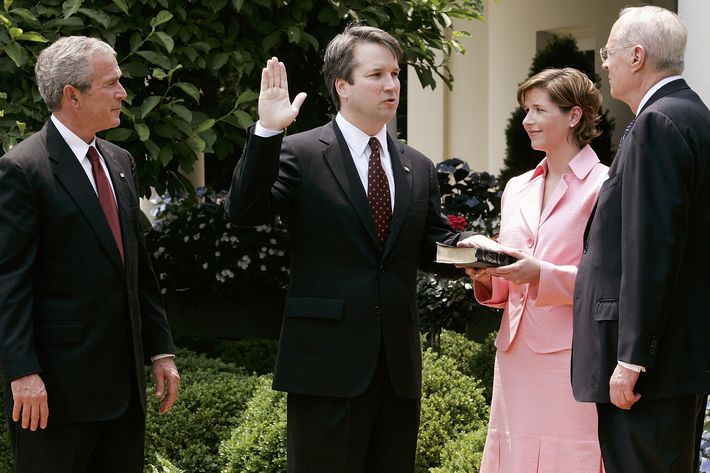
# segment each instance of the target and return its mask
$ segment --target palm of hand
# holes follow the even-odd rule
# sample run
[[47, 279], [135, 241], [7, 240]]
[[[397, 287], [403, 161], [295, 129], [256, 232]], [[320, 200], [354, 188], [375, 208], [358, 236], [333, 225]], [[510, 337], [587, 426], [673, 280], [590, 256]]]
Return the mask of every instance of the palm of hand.
[[273, 123], [277, 125], [274, 129], [280, 129], [284, 128], [293, 121], [298, 112], [297, 110], [294, 110], [289, 99], [288, 90], [277, 87], [271, 87], [261, 92], [259, 99], [259, 116], [267, 119], [269, 123]]

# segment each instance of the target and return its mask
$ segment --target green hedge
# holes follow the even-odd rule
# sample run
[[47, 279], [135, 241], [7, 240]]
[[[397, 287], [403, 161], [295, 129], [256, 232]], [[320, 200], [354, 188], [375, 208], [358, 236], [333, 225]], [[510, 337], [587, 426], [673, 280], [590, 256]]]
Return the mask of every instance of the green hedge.
[[229, 437], [231, 431], [237, 424], [237, 419], [251, 397], [255, 388], [256, 378], [246, 374], [244, 370], [232, 364], [209, 358], [182, 349], [177, 352], [176, 362], [181, 373], [181, 386], [178, 401], [168, 413], [160, 415], [157, 410], [157, 401], [154, 396], [153, 380], [148, 368], [148, 396], [149, 402], [146, 426], [146, 466], [159, 464], [156, 454], [168, 459], [177, 467], [189, 473], [219, 473], [221, 465], [218, 455], [218, 448], [221, 441]]
[[483, 394], [488, 404], [491, 402], [494, 367], [496, 349], [494, 344], [497, 332], [490, 333], [482, 343], [478, 343], [468, 339], [463, 335], [455, 332], [443, 330], [441, 334], [440, 339], [440, 353], [456, 360], [458, 370], [467, 375], [480, 380], [483, 390]]
[[220, 453], [227, 466], [222, 473], [282, 473], [286, 471], [286, 394], [271, 390], [271, 376], [263, 376], [259, 378], [253, 398], [249, 401], [248, 406], [239, 420], [239, 425], [234, 429], [230, 438], [221, 444]]
[[480, 470], [480, 465], [482, 458], [482, 453], [487, 434], [487, 425], [481, 425], [477, 430], [468, 432], [446, 443], [443, 448], [441, 454], [441, 466], [430, 469], [430, 473], [478, 473]]
[[489, 408], [483, 396], [483, 391], [478, 380], [462, 373], [458, 370], [456, 360], [427, 348], [423, 354], [423, 386], [421, 416], [415, 471], [419, 473], [428, 473], [429, 469], [440, 466], [442, 461], [442, 449], [445, 443], [463, 434], [476, 430], [487, 423]]

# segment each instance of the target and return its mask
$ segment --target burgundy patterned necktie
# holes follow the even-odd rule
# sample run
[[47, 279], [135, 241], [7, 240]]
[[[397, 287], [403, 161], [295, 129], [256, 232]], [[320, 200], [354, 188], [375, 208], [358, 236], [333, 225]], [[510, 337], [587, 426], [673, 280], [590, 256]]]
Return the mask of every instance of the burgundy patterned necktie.
[[384, 243], [388, 235], [391, 219], [391, 199], [388, 181], [380, 160], [380, 147], [377, 138], [372, 137], [369, 141], [369, 145], [372, 151], [368, 164], [368, 185], [367, 194], [369, 203], [376, 229], [377, 236], [381, 243]]
[[95, 148], [90, 146], [87, 155], [91, 163], [92, 171], [100, 203], [109, 224], [122, 260], [124, 260], [124, 249], [123, 245], [117, 206], [110, 184], [101, 164], [99, 155]]

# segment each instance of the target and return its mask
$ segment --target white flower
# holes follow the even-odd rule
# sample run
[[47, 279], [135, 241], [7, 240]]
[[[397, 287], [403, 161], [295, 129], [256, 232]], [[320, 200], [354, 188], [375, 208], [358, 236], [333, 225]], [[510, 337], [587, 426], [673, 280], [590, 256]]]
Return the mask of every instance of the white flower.
[[198, 233], [193, 236], [193, 240], [199, 240], [200, 238], [200, 233]]
[[276, 245], [277, 243], [276, 239], [274, 238], [273, 238], [269, 240], [272, 245]]
[[[205, 223], [201, 223], [198, 228], [200, 229], [204, 229], [206, 226], [206, 224]], [[212, 223], [211, 221], [210, 223]]]
[[267, 269], [265, 265], [261, 265], [260, 268], [261, 271], [266, 271]]
[[187, 243], [188, 242], [190, 238], [189, 236], [185, 236], [183, 239], [185, 243], [186, 242]]
[[202, 266], [202, 268], [206, 270], [208, 267], [208, 262], [205, 262]]
[[218, 251], [217, 251], [214, 253], [215, 257], [220, 257], [221, 255], [222, 254]]

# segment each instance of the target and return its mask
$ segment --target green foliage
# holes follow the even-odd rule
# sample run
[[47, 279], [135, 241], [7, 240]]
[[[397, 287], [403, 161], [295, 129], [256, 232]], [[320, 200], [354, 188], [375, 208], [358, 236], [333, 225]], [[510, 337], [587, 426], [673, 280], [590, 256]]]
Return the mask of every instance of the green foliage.
[[[14, 470], [14, 465], [13, 456], [9, 434], [7, 418], [4, 409], [4, 396], [0, 396], [0, 473], [12, 473]], [[3, 373], [0, 370], [0, 386], [10, 389], [5, 384]]]
[[217, 344], [218, 356], [223, 360], [241, 366], [246, 371], [250, 373], [255, 373], [260, 375], [267, 374], [273, 371], [275, 365], [278, 341], [270, 339], [245, 339], [236, 341], [221, 341]]
[[497, 332], [490, 333], [482, 343], [467, 339], [464, 335], [448, 330], [441, 331], [439, 353], [456, 361], [458, 370], [464, 374], [479, 380], [483, 389], [483, 395], [489, 405], [491, 401], [496, 348], [494, 344]]
[[[128, 149], [137, 160], [141, 193], [148, 196], [151, 185], [161, 194], [191, 188], [179, 170], [190, 171], [199, 153], [222, 160], [239, 155], [247, 128], [254, 120], [262, 64], [275, 53], [288, 64], [292, 91], [307, 91], [310, 97], [293, 130], [308, 128], [326, 121], [329, 106], [319, 70], [325, 45], [350, 21], [357, 20], [389, 30], [404, 45], [405, 61], [414, 67], [423, 85], [434, 87], [434, 75], [440, 75], [449, 86], [452, 80], [448, 66], [448, 55], [464, 51], [459, 40], [468, 33], [453, 28], [452, 18], [481, 19], [482, 0], [410, 0], [359, 0], [345, 3], [335, 0], [210, 0], [185, 2], [180, 0], [5, 0], [0, 15], [0, 63], [0, 129], [6, 151], [21, 139], [40, 129], [48, 115], [33, 81], [33, 67], [40, 50], [58, 37], [78, 34], [103, 38], [116, 49], [123, 74], [122, 82], [128, 93], [122, 112], [122, 126], [105, 133], [106, 138]], [[443, 51], [444, 61], [436, 58]]]
[[162, 455], [157, 455], [156, 458], [157, 465], [150, 465], [150, 473], [184, 473], [183, 470], [179, 469], [168, 460], [161, 456]]
[[478, 381], [460, 372], [457, 368], [456, 360], [437, 353], [430, 348], [423, 352], [423, 386], [421, 416], [415, 471], [419, 473], [428, 473], [430, 468], [441, 466], [443, 446], [449, 441], [469, 432], [477, 430], [487, 423], [489, 410]]
[[444, 446], [441, 453], [441, 466], [430, 469], [430, 473], [478, 473], [480, 470], [480, 465], [482, 458], [482, 453], [487, 434], [487, 425], [482, 425], [476, 430], [465, 433], [458, 437], [447, 442]]
[[[517, 107], [511, 115], [506, 128], [506, 156], [504, 160], [504, 166], [499, 176], [500, 189], [504, 188], [506, 183], [513, 177], [533, 169], [545, 156], [545, 152], [533, 150], [530, 145], [530, 140], [522, 125], [525, 113], [521, 107]], [[564, 37], [555, 37], [542, 49], [534, 57], [529, 73], [528, 78], [547, 68], [555, 68], [572, 67], [584, 72], [594, 83], [599, 84], [600, 80], [594, 69], [594, 52], [583, 52], [578, 49], [575, 39], [570, 36]], [[601, 112], [601, 118], [598, 127], [602, 134], [591, 142], [591, 146], [597, 154], [602, 163], [609, 165], [613, 159], [611, 135], [614, 125], [613, 119], [608, 116], [608, 109]], [[510, 92], [515, 95], [515, 90]]]
[[256, 390], [247, 407], [239, 421], [239, 425], [234, 429], [230, 438], [222, 443], [220, 449], [220, 454], [226, 463], [223, 473], [282, 473], [286, 471], [286, 394], [271, 390], [271, 376], [261, 376], [258, 381]]
[[155, 200], [155, 225], [146, 233], [146, 244], [152, 254], [157, 273], [164, 292], [173, 292], [188, 289], [231, 295], [241, 286], [248, 283], [271, 287], [284, 288], [288, 281], [288, 257], [284, 251], [288, 246], [286, 229], [280, 223], [247, 228], [238, 228], [229, 222], [224, 209], [225, 191], [217, 194], [207, 189], [198, 189], [196, 195], [184, 194], [178, 197], [165, 196]]
[[181, 374], [180, 398], [168, 413], [161, 415], [157, 413], [157, 401], [153, 395], [154, 391], [152, 377], [148, 376], [149, 387], [148, 394], [149, 400], [146, 430], [146, 466], [159, 464], [158, 455], [168, 459], [177, 467], [189, 473], [218, 473], [222, 467], [218, 452], [219, 443], [230, 435], [254, 390], [256, 378], [248, 375], [241, 369], [234, 365], [193, 353], [183, 349], [178, 351], [176, 361]]

